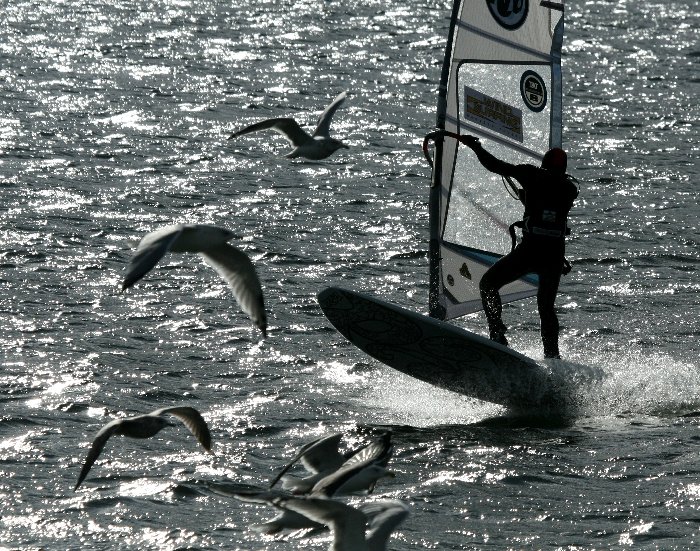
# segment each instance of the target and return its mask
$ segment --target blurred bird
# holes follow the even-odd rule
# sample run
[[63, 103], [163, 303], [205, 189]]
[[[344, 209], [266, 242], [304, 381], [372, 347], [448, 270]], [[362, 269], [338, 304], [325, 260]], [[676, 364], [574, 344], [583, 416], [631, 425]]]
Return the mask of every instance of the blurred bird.
[[[278, 516], [264, 523], [251, 525], [251, 529], [257, 532], [270, 535], [279, 533], [284, 530], [296, 531], [307, 536], [327, 530], [326, 526], [315, 522], [300, 514], [289, 510], [281, 510]], [[209, 482], [208, 486], [211, 491], [216, 494], [227, 497], [231, 497], [246, 501], [261, 502], [254, 497], [268, 492], [263, 488], [244, 483], [226, 482]], [[246, 496], [254, 496], [250, 499], [246, 499]], [[284, 492], [277, 495], [287, 495]]]
[[372, 493], [379, 478], [395, 475], [386, 468], [393, 451], [390, 432], [386, 432], [365, 446], [359, 449], [354, 453], [342, 464], [340, 468], [321, 479], [312, 487], [309, 495], [329, 497], [337, 495], [346, 495], [358, 492]]
[[277, 492], [265, 492], [256, 494], [238, 494], [237, 498], [244, 501], [270, 504], [284, 511], [289, 511], [302, 515], [315, 523], [327, 526], [332, 530], [333, 540], [328, 551], [386, 551], [388, 540], [391, 534], [408, 516], [409, 510], [405, 504], [399, 501], [379, 501], [368, 504], [359, 509], [331, 499], [319, 497], [292, 496]]
[[[327, 496], [336, 495], [344, 495], [360, 491], [372, 492], [378, 478], [392, 474], [385, 468], [393, 451], [391, 443], [391, 433], [387, 432], [368, 444], [345, 453], [339, 452], [339, 445], [342, 434], [338, 433], [322, 437], [303, 446], [296, 455], [271, 481], [270, 489], [282, 478], [283, 488], [296, 494], [319, 493]], [[283, 475], [299, 460], [312, 475], [308, 477], [300, 478]]]
[[148, 438], [154, 435], [167, 426], [175, 426], [164, 416], [171, 415], [179, 419], [190, 431], [208, 452], [211, 448], [211, 437], [209, 429], [201, 414], [195, 408], [183, 406], [161, 408], [148, 414], [127, 418], [114, 420], [106, 425], [98, 432], [86, 458], [74, 489], [77, 490], [85, 478], [109, 439], [113, 435], [121, 435], [136, 438]]
[[291, 158], [302, 157], [313, 160], [320, 160], [328, 157], [339, 149], [349, 147], [339, 140], [330, 137], [330, 128], [331, 120], [336, 111], [346, 99], [347, 92], [341, 92], [324, 111], [319, 118], [316, 128], [312, 136], [303, 130], [293, 118], [272, 118], [248, 126], [230, 135], [228, 140], [253, 132], [270, 129], [282, 134], [290, 143], [295, 148], [285, 156]]
[[[269, 486], [271, 488], [282, 479], [283, 489], [297, 494], [306, 494], [323, 497], [346, 495], [358, 492], [371, 493], [380, 478], [394, 475], [385, 468], [393, 450], [391, 443], [391, 433], [387, 432], [364, 446], [344, 453], [339, 452], [339, 444], [343, 433], [336, 433], [321, 437], [304, 445], [290, 462], [274, 477]], [[261, 533], [272, 534], [287, 530], [297, 530], [312, 529], [312, 534], [324, 530], [325, 526], [291, 510], [282, 509], [279, 515], [264, 523], [253, 525], [253, 529]], [[287, 471], [300, 461], [312, 475], [304, 478], [284, 476]], [[219, 493], [238, 498], [246, 493], [237, 491], [235, 487], [230, 490], [214, 489]], [[261, 492], [252, 490], [246, 495], [258, 496]], [[278, 496], [289, 496], [287, 492], [277, 492]]]
[[122, 292], [132, 286], [151, 270], [167, 252], [184, 253], [199, 253], [208, 264], [213, 267], [230, 286], [239, 305], [266, 337], [267, 322], [261, 285], [252, 262], [245, 253], [227, 243], [236, 235], [229, 230], [212, 225], [196, 224], [175, 224], [157, 230], [145, 235], [139, 244], [135, 253], [129, 264], [122, 286]]
[[[252, 524], [250, 528], [257, 532], [271, 535], [287, 530], [304, 532], [306, 535], [327, 530], [326, 526], [311, 520], [305, 516], [290, 510], [281, 509], [279, 515], [270, 520], [260, 524]], [[287, 492], [269, 491], [261, 488], [247, 487], [241, 484], [219, 483], [209, 483], [209, 488], [216, 494], [223, 496], [236, 498], [242, 501], [257, 503], [268, 503], [261, 496], [289, 496]]]
[[[339, 445], [343, 433], [336, 433], [321, 437], [306, 444], [300, 449], [292, 460], [274, 477], [269, 486], [271, 489], [281, 478], [283, 489], [298, 493], [307, 493], [321, 479], [340, 468], [352, 453], [344, 454], [339, 451]], [[300, 478], [284, 475], [299, 461], [312, 474], [308, 477]]]

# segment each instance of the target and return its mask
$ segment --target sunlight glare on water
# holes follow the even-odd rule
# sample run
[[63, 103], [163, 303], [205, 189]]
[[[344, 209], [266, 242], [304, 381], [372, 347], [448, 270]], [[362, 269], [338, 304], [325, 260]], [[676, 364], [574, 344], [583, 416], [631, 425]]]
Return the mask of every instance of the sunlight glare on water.
[[[566, 379], [575, 411], [563, 424], [503, 417], [504, 409], [431, 387], [383, 367], [339, 336], [322, 314], [315, 296], [330, 284], [354, 289], [423, 313], [427, 312], [429, 171], [419, 146], [433, 127], [451, 3], [304, 1], [290, 3], [198, 0], [98, 2], [22, 0], [5, 3], [0, 21], [2, 108], [0, 116], [0, 293], [1, 351], [0, 494], [3, 499], [0, 547], [50, 550], [327, 549], [327, 536], [304, 540], [258, 534], [249, 528], [278, 514], [266, 505], [243, 504], [211, 492], [211, 483], [245, 483], [263, 489], [304, 443], [328, 434], [342, 432], [343, 451], [364, 444], [374, 435], [391, 429], [394, 452], [389, 464], [396, 476], [380, 480], [373, 495], [352, 500], [392, 498], [407, 502], [411, 515], [389, 541], [389, 549], [693, 549], [697, 547], [699, 370], [697, 136], [698, 9], [690, 0], [619, 2], [567, 1], [564, 47], [564, 141], [572, 171], [581, 181], [581, 195], [571, 215], [569, 254], [575, 269], [562, 280], [559, 299], [564, 360], [551, 366]], [[219, 276], [195, 255], [167, 254], [134, 288], [119, 293], [127, 264], [144, 234], [174, 222], [224, 225], [236, 234], [231, 243], [249, 253], [261, 278], [269, 320], [269, 336], [264, 342]], [[172, 405], [191, 405], [201, 412], [212, 432], [212, 455], [205, 452], [184, 426], [168, 427], [149, 440], [113, 436], [77, 493], [72, 490], [95, 434], [110, 421]], [[293, 117], [309, 131], [329, 101], [346, 89], [349, 97], [333, 119], [332, 132], [351, 147], [321, 162], [285, 159], [290, 144], [273, 131], [227, 139], [231, 132], [268, 117]], [[532, 300], [504, 308], [513, 349], [542, 361], [536, 303]], [[483, 313], [454, 323], [485, 335]]]

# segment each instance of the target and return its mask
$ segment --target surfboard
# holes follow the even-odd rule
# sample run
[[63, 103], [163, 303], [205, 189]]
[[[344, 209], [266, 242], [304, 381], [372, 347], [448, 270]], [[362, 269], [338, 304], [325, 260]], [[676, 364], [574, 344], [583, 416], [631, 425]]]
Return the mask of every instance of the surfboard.
[[479, 335], [455, 326], [365, 294], [337, 287], [329, 287], [318, 294], [318, 301], [325, 315], [334, 327], [354, 345], [380, 362], [396, 370], [435, 386], [477, 399], [502, 405], [514, 410], [524, 410], [557, 407], [561, 401], [557, 388], [547, 369], [528, 357]]

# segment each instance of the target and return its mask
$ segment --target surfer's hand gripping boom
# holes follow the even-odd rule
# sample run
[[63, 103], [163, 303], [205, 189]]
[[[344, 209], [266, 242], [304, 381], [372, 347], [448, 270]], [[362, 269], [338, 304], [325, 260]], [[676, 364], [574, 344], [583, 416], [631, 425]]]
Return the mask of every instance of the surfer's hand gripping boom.
[[[426, 135], [423, 142], [423, 153], [431, 168], [434, 164], [429, 152], [429, 145], [430, 141], [434, 141], [441, 138], [448, 137], [452, 138], [476, 152], [478, 157], [479, 153], [477, 150], [482, 148], [479, 138], [475, 136], [467, 134], [463, 135], [444, 130], [436, 130]], [[512, 192], [506, 188], [510, 196], [517, 200], [521, 200], [520, 190], [513, 180], [508, 176], [501, 175], [505, 185], [510, 186]]]
[[423, 153], [431, 168], [433, 167], [433, 160], [430, 156], [428, 149], [429, 142], [444, 137], [450, 137], [467, 146], [473, 149], [481, 146], [479, 139], [475, 136], [466, 134], [462, 135], [452, 132], [444, 130], [437, 130], [426, 135], [423, 142]]
[[463, 144], [473, 149], [481, 145], [479, 139], [472, 135], [460, 135], [459, 141]]

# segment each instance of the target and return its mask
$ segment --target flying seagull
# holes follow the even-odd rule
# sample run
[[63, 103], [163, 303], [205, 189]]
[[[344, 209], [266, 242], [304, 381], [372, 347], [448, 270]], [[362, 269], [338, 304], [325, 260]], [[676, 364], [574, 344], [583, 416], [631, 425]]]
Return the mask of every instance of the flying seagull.
[[208, 264], [213, 267], [230, 286], [238, 303], [244, 312], [249, 316], [265, 337], [267, 325], [262, 289], [253, 264], [245, 253], [227, 243], [235, 234], [229, 230], [212, 225], [196, 224], [175, 224], [157, 230], [145, 235], [139, 244], [135, 253], [129, 264], [122, 286], [122, 292], [133, 285], [149, 272], [167, 252], [184, 253], [199, 253]]
[[[394, 475], [385, 468], [392, 452], [391, 433], [387, 432], [364, 446], [344, 453], [339, 452], [339, 444], [343, 433], [336, 433], [321, 437], [304, 445], [290, 462], [274, 477], [269, 486], [271, 489], [278, 481], [282, 480], [283, 489], [296, 495], [305, 494], [315, 497], [326, 497], [346, 495], [358, 492], [371, 493], [378, 479]], [[325, 529], [324, 525], [292, 510], [283, 508], [278, 516], [260, 524], [253, 525], [252, 529], [260, 533], [273, 534], [286, 530], [311, 530], [310, 535]], [[260, 502], [259, 496], [261, 492], [255, 489], [234, 488], [224, 489], [216, 488], [217, 493], [242, 499], [246, 496], [253, 497], [248, 500]], [[283, 475], [299, 461], [312, 474], [304, 479]], [[267, 495], [290, 496], [287, 492], [276, 492], [272, 491]]]
[[271, 129], [285, 136], [294, 149], [285, 156], [289, 158], [302, 157], [313, 160], [320, 160], [328, 157], [339, 149], [349, 147], [339, 140], [330, 137], [330, 128], [331, 120], [336, 111], [346, 99], [347, 92], [341, 92], [324, 111], [319, 118], [316, 128], [312, 136], [303, 130], [293, 118], [274, 118], [265, 120], [246, 127], [230, 135], [229, 140], [243, 135], [261, 130]]
[[388, 539], [393, 531], [409, 515], [409, 508], [403, 503], [395, 500], [372, 502], [358, 509], [335, 500], [317, 497], [292, 496], [276, 492], [266, 492], [258, 494], [240, 494], [235, 497], [243, 501], [267, 503], [285, 511], [290, 511], [306, 517], [313, 522], [329, 526], [334, 537], [328, 551], [386, 551]]
[[391, 432], [386, 432], [365, 446], [359, 449], [354, 453], [342, 464], [340, 468], [321, 479], [311, 488], [310, 495], [328, 497], [339, 495], [347, 495], [355, 492], [364, 491], [371, 494], [379, 478], [395, 475], [385, 467], [394, 451], [391, 442]]
[[[279, 533], [285, 530], [304, 531], [308, 535], [326, 530], [326, 526], [311, 520], [307, 517], [291, 510], [281, 509], [279, 515], [263, 523], [250, 525], [251, 529], [257, 532], [270, 535]], [[267, 491], [261, 488], [245, 488], [240, 484], [209, 483], [209, 488], [216, 494], [223, 496], [235, 498], [242, 501], [257, 503], [268, 503], [262, 496], [273, 497], [273, 496], [286, 497], [291, 495], [285, 492], [273, 491]]]
[[[308, 492], [318, 481], [340, 468], [351, 454], [343, 454], [338, 450], [342, 433], [335, 433], [314, 440], [302, 446], [292, 460], [274, 477], [269, 486], [271, 489], [282, 478], [282, 488], [298, 494]], [[284, 476], [290, 468], [300, 461], [312, 475], [304, 478]]]
[[[342, 434], [338, 433], [322, 437], [303, 446], [296, 455], [274, 478], [270, 484], [270, 489], [282, 478], [282, 488], [296, 494], [318, 493], [326, 496], [337, 495], [345, 495], [360, 491], [372, 492], [378, 478], [391, 475], [385, 468], [393, 450], [391, 443], [391, 434], [387, 432], [368, 444], [345, 453], [339, 452], [339, 444]], [[304, 478], [298, 478], [284, 475], [299, 460], [312, 475]]]
[[167, 426], [174, 426], [165, 416], [171, 415], [179, 419], [190, 431], [208, 452], [211, 448], [211, 436], [207, 424], [199, 412], [191, 407], [177, 406], [162, 408], [147, 414], [128, 418], [114, 420], [106, 425], [98, 432], [86, 458], [74, 489], [77, 490], [85, 478], [109, 439], [113, 435], [121, 435], [136, 438], [150, 438]]

